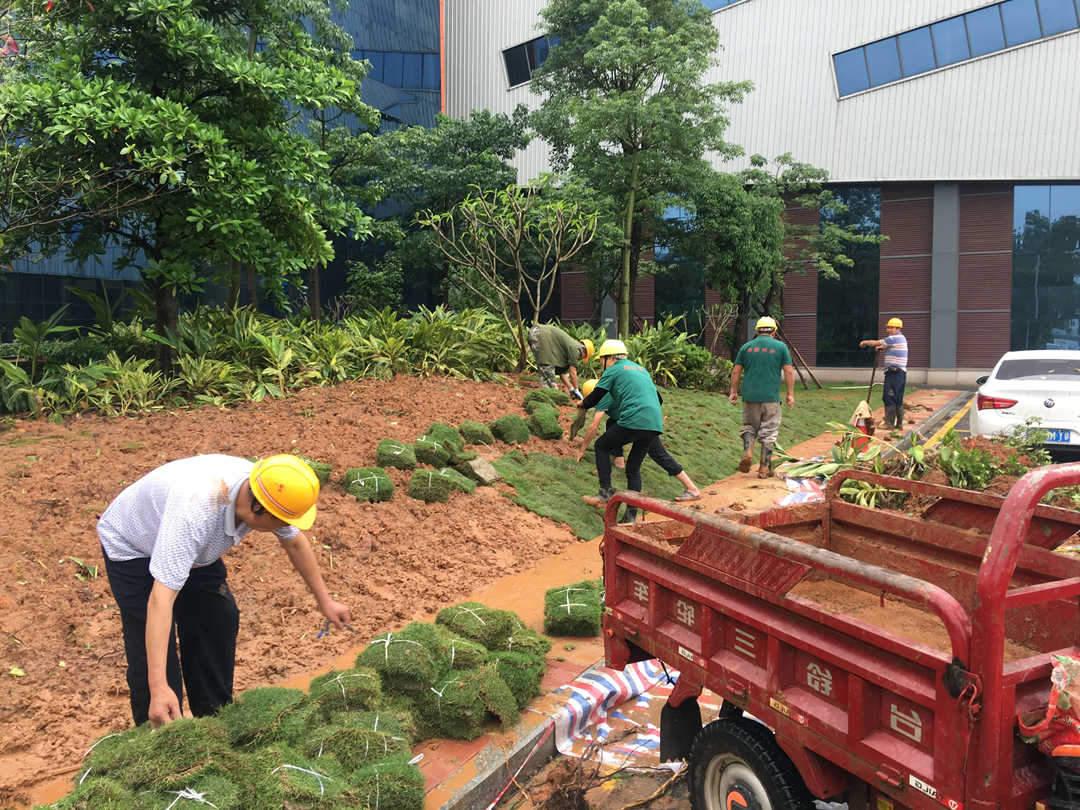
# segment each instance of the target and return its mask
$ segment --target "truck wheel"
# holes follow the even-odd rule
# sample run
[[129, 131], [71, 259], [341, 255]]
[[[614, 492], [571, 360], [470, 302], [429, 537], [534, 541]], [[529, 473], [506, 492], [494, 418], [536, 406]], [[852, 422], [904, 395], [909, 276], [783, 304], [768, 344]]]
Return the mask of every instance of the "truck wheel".
[[707, 725], [696, 738], [690, 755], [689, 780], [692, 810], [806, 810], [813, 807], [812, 799], [795, 767], [776, 743], [768, 729], [752, 720], [720, 720]]

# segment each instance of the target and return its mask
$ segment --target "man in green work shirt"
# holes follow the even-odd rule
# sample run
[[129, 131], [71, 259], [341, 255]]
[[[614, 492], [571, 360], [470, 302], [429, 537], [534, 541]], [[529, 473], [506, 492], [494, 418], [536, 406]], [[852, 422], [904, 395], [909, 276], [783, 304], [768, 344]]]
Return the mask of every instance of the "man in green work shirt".
[[529, 329], [528, 341], [536, 362], [542, 387], [558, 388], [557, 377], [562, 379], [568, 394], [577, 399], [583, 399], [579, 389], [576, 365], [581, 360], [588, 362], [592, 355], [593, 345], [590, 340], [578, 341], [559, 328], [549, 324], [537, 324]]
[[794, 407], [794, 370], [790, 353], [786, 345], [774, 337], [777, 327], [776, 320], [766, 316], [759, 319], [755, 328], [757, 336], [739, 349], [733, 367], [729, 400], [737, 404], [742, 380], [743, 416], [741, 433], [744, 451], [738, 468], [740, 472], [749, 472], [752, 466], [753, 442], [756, 438], [761, 444], [758, 478], [768, 478], [771, 474], [771, 460], [781, 422], [781, 412], [779, 398], [779, 381], [782, 373], [786, 388], [786, 405]]
[[[595, 388], [578, 406], [583, 409], [593, 408], [609, 394], [612, 408], [618, 415], [618, 421], [609, 420], [605, 433], [594, 444], [597, 471], [600, 487], [599, 496], [584, 496], [585, 503], [602, 506], [614, 493], [611, 483], [612, 453], [627, 444], [631, 444], [625, 467], [628, 489], [641, 492], [641, 466], [651, 443], [663, 432], [663, 421], [659, 396], [648, 372], [642, 366], [627, 360], [627, 349], [621, 340], [606, 340], [597, 353], [604, 371]], [[635, 510], [628, 510], [627, 517], [631, 522], [634, 518]]]

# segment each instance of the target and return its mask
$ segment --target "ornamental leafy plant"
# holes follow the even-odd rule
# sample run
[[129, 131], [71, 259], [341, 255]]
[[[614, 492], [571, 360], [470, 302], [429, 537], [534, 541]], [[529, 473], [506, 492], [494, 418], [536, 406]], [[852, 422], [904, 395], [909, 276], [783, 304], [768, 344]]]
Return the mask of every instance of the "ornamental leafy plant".
[[[153, 293], [159, 332], [177, 329], [177, 295], [199, 291], [211, 273], [249, 270], [267, 280], [270, 294], [283, 295], [285, 280], [299, 282], [305, 269], [326, 264], [334, 256], [329, 235], [347, 231], [363, 237], [371, 221], [332, 181], [330, 159], [301, 123], [330, 108], [348, 111], [363, 125], [376, 125], [377, 113], [360, 101], [359, 87], [366, 65], [350, 58], [351, 38], [332, 22], [326, 0], [214, 0], [63, 0], [47, 4], [32, 0], [12, 0], [8, 18], [19, 53], [0, 62], [0, 222], [0, 260], [26, 255], [30, 246], [47, 254], [66, 249], [76, 257], [98, 253], [107, 242], [120, 246], [126, 262], [142, 261], [143, 276]], [[163, 345], [158, 359], [168, 360], [168, 347]]]

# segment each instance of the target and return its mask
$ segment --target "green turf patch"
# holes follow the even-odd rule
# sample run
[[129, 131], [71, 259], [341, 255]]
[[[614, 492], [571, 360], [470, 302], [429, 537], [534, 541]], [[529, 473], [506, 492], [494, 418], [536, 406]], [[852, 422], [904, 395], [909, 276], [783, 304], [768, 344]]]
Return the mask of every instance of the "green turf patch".
[[550, 388], [541, 388], [528, 391], [525, 395], [523, 403], [524, 407], [528, 410], [531, 402], [540, 402], [555, 406], [562, 406], [570, 403], [570, 398], [568, 394], [562, 390]]
[[559, 421], [559, 411], [553, 406], [544, 404], [535, 408], [527, 421], [530, 432], [540, 438], [547, 440], [557, 440], [563, 437], [563, 429]]
[[409, 497], [427, 502], [447, 502], [452, 492], [458, 489], [455, 481], [435, 470], [418, 469], [413, 472], [409, 482], [408, 491]]
[[423, 720], [434, 735], [456, 739], [473, 739], [482, 733], [484, 724], [490, 716], [506, 728], [518, 718], [518, 707], [512, 691], [491, 666], [477, 669], [451, 672], [433, 687], [417, 696], [417, 705], [421, 709]]
[[358, 802], [353, 806], [369, 810], [422, 810], [424, 803], [424, 779], [417, 768], [409, 764], [408, 755], [397, 758], [392, 758], [360, 769], [351, 776]]
[[416, 466], [417, 460], [413, 448], [409, 445], [399, 441], [390, 439], [385, 439], [379, 442], [376, 453], [376, 460], [379, 467], [392, 467], [402, 469], [412, 469]]
[[353, 669], [341, 671], [333, 670], [313, 680], [310, 685], [309, 700], [312, 706], [316, 706], [322, 719], [327, 720], [336, 712], [364, 711], [373, 709], [381, 699], [382, 687], [379, 675], [373, 667], [361, 665], [358, 658], [357, 666]]
[[445, 626], [459, 635], [480, 643], [490, 650], [500, 649], [500, 645], [509, 637], [520, 623], [512, 612], [487, 607], [477, 602], [466, 602], [442, 610], [437, 614], [436, 623]]
[[393, 496], [394, 488], [393, 482], [382, 468], [376, 467], [352, 468], [347, 471], [343, 479], [344, 488], [358, 500], [369, 502], [382, 502], [390, 500]]
[[[736, 472], [740, 451], [741, 405], [733, 405], [724, 397], [714, 393], [673, 390], [663, 390], [665, 423], [664, 444], [700, 487]], [[598, 491], [594, 456], [591, 449], [581, 462], [540, 453], [510, 452], [495, 462], [496, 469], [515, 490], [511, 498], [517, 503], [535, 513], [567, 525], [581, 539], [591, 539], [603, 532], [602, 512], [581, 502], [581, 497]], [[829, 421], [846, 422], [855, 406], [865, 395], [865, 389], [849, 391], [825, 390], [802, 391], [796, 390], [795, 409], [784, 408], [779, 444], [790, 447], [824, 432]], [[647, 458], [642, 466], [644, 493], [663, 498], [672, 498], [682, 491], [682, 486]], [[617, 489], [626, 488], [626, 479], [621, 470], [613, 471], [613, 486]]]
[[140, 810], [144, 806], [133, 792], [114, 779], [106, 778], [89, 779], [77, 787], [74, 792], [57, 803], [47, 806], [53, 810]]
[[491, 423], [491, 429], [495, 438], [507, 444], [522, 444], [527, 442], [530, 437], [528, 425], [524, 419], [514, 414], [509, 414], [498, 418]]
[[544, 633], [556, 636], [595, 637], [600, 633], [603, 594], [601, 580], [588, 580], [548, 590], [545, 595], [544, 622]]
[[325, 485], [330, 479], [332, 472], [332, 465], [327, 463], [315, 460], [308, 457], [301, 456], [301, 459], [311, 467], [319, 480], [321, 485]]
[[477, 486], [477, 482], [468, 476], [454, 468], [446, 467], [439, 470], [439, 475], [449, 480], [454, 489], [467, 494], [473, 493]]
[[449, 462], [454, 448], [430, 436], [425, 435], [417, 439], [413, 446], [414, 453], [418, 463], [426, 464], [439, 468], [446, 466]]
[[544, 658], [520, 652], [494, 652], [490, 657], [495, 670], [511, 691], [519, 709], [523, 708], [534, 698], [541, 694], [540, 685], [545, 668]]
[[490, 428], [481, 422], [468, 420], [461, 423], [458, 429], [462, 436], [468, 444], [476, 444], [488, 446], [494, 444], [495, 440]]
[[356, 661], [358, 667], [366, 667], [376, 670], [381, 677], [383, 686], [387, 692], [403, 694], [412, 696], [433, 686], [445, 666], [445, 659], [439, 634], [433, 625], [415, 622], [396, 632], [388, 632], [376, 637], [365, 650], [360, 653]]
[[320, 759], [326, 755], [332, 755], [347, 770], [352, 771], [389, 757], [409, 751], [409, 741], [404, 735], [394, 734], [389, 728], [377, 729], [347, 723], [339, 725], [329, 725], [313, 730], [304, 743], [303, 753], [313, 759]]
[[436, 422], [431, 425], [426, 432], [424, 436], [434, 439], [450, 450], [452, 456], [463, 451], [465, 446], [465, 441], [461, 433], [453, 427], [444, 423]]
[[226, 725], [231, 745], [239, 747], [262, 744], [283, 738], [282, 728], [287, 718], [293, 715], [307, 697], [301, 690], [278, 687], [260, 687], [243, 692], [234, 703], [227, 705], [220, 710], [217, 717]]

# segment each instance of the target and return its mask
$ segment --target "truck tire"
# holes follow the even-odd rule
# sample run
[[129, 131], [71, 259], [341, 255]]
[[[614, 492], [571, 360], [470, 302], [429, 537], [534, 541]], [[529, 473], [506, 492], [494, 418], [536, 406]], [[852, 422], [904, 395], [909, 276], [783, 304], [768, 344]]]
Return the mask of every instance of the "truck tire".
[[771, 731], [751, 719], [737, 720], [718, 720], [704, 727], [695, 740], [689, 762], [689, 783], [692, 810], [808, 810], [813, 807], [813, 800], [794, 765], [776, 743]]

